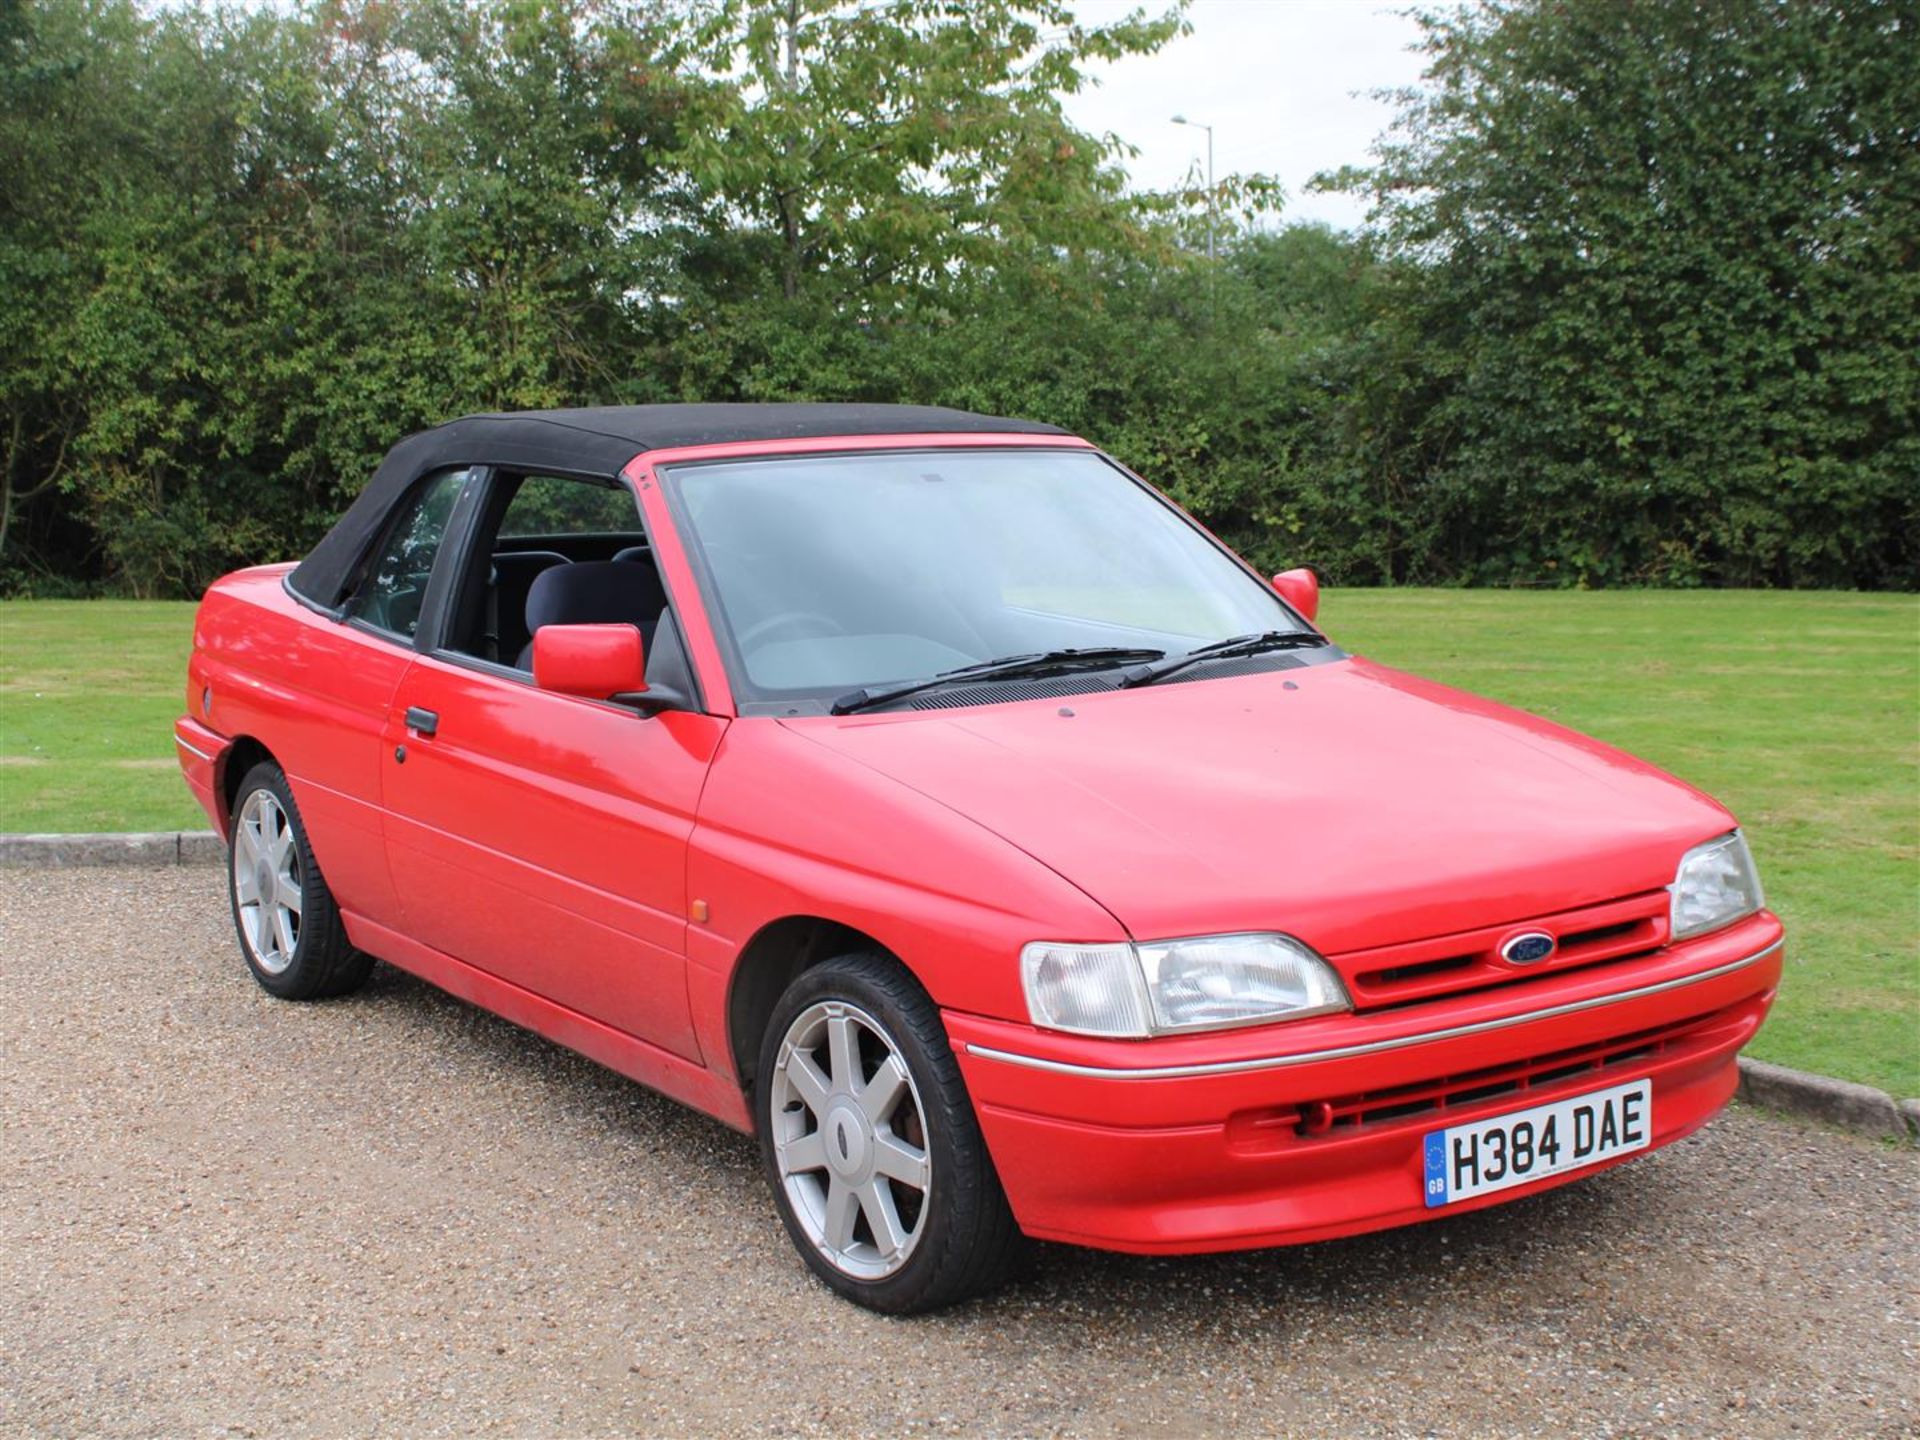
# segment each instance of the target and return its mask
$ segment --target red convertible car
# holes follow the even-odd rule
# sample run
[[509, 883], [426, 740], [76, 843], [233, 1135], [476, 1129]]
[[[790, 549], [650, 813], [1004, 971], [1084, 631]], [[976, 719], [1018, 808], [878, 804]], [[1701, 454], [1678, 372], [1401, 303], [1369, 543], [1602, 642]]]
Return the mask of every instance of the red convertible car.
[[1025, 1235], [1123, 1251], [1184, 1253], [1307, 1242], [1476, 1209], [1566, 1183], [1687, 1135], [1723, 1105], [1780, 980], [1783, 938], [1732, 815], [1651, 766], [1555, 725], [1350, 655], [1317, 629], [1310, 572], [1264, 580], [1152, 488], [1087, 442], [1044, 425], [920, 407], [687, 405], [474, 416], [404, 440], [305, 561], [230, 574], [201, 603], [177, 743], [189, 786], [230, 843], [232, 919], [257, 982], [287, 1000], [348, 992], [378, 957], [757, 1136], [777, 1209], [807, 1264], [838, 1292], [884, 1312], [922, 1311], [988, 1287]]

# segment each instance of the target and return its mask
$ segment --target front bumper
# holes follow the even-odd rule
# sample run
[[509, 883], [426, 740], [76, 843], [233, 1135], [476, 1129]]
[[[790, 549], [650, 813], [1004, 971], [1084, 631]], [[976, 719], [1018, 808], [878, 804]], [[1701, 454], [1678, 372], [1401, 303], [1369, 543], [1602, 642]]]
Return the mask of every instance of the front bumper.
[[1653, 1149], [1685, 1136], [1717, 1112], [1735, 1091], [1737, 1053], [1760, 1027], [1780, 980], [1783, 952], [1782, 926], [1765, 912], [1725, 930], [1624, 965], [1601, 965], [1418, 1005], [1247, 1030], [1142, 1042], [1091, 1040], [949, 1011], [944, 1020], [1016, 1219], [1030, 1236], [1103, 1248], [1150, 1253], [1189, 1253], [1269, 1246], [1350, 1235], [1501, 1203], [1622, 1162], [1617, 1160], [1434, 1210], [1425, 1207], [1421, 1139], [1427, 1132], [1646, 1076], [1653, 1082]]

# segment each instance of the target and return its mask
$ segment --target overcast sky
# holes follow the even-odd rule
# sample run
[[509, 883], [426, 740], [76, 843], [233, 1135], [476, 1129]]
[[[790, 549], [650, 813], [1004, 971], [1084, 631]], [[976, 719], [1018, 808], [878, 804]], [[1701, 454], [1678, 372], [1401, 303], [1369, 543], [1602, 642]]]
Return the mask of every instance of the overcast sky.
[[[1370, 97], [1371, 90], [1409, 85], [1419, 78], [1420, 58], [1407, 49], [1419, 33], [1413, 22], [1377, 0], [1194, 0], [1188, 15], [1194, 31], [1154, 55], [1096, 68], [1101, 85], [1067, 101], [1067, 114], [1084, 131], [1116, 133], [1141, 151], [1128, 167], [1141, 189], [1169, 189], [1205, 160], [1206, 132], [1169, 123], [1175, 113], [1214, 126], [1215, 173], [1258, 172], [1277, 175], [1288, 192], [1285, 219], [1308, 219], [1349, 228], [1361, 219], [1364, 207], [1350, 196], [1306, 194], [1306, 180], [1316, 172], [1367, 161], [1369, 147], [1393, 117], [1394, 107]], [[1088, 23], [1120, 18], [1141, 0], [1080, 0], [1075, 12]]]

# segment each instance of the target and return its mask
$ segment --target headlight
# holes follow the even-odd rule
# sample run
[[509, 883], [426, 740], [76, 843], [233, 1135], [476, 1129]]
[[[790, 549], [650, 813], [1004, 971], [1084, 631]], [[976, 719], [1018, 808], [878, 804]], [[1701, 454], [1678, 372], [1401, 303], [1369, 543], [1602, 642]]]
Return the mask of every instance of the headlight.
[[1230, 1027], [1351, 1009], [1350, 1002], [1338, 976], [1324, 960], [1298, 941], [1276, 934], [1238, 934], [1132, 944], [1078, 945], [1038, 941], [1025, 947], [1021, 956], [1022, 979], [1031, 1018], [1036, 1025], [1070, 1032], [1125, 1038]]
[[1682, 940], [1715, 930], [1758, 911], [1765, 904], [1759, 877], [1743, 835], [1737, 831], [1693, 848], [1683, 856], [1670, 889], [1670, 928], [1672, 940]]

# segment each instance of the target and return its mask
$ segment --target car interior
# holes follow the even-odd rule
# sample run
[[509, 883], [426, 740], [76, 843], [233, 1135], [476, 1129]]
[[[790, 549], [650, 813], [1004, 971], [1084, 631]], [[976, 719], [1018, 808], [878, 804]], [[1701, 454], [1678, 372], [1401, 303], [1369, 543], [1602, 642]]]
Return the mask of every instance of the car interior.
[[515, 668], [531, 671], [533, 662], [532, 633], [549, 624], [628, 623], [640, 629], [644, 646], [651, 647], [667, 598], [650, 553], [645, 547], [627, 547], [608, 560], [566, 562], [540, 570], [528, 587], [523, 623], [529, 639], [516, 653]]
[[[631, 623], [642, 629], [643, 642], [650, 645], [668, 599], [648, 547], [642, 538], [639, 543], [621, 543], [609, 552], [603, 548], [573, 544], [574, 557], [554, 548], [495, 548], [486, 590], [484, 628], [477, 654], [524, 671], [532, 668], [532, 631], [546, 624]], [[558, 543], [577, 542], [584, 537], [542, 537]], [[632, 536], [584, 538], [631, 542]], [[530, 542], [515, 540], [502, 543], [516, 545]]]
[[[623, 486], [541, 476], [502, 476], [480, 517], [476, 548], [489, 557], [486, 566], [475, 566], [459, 598], [448, 648], [522, 672], [532, 673], [534, 632], [545, 625], [625, 623], [639, 628], [648, 658], [648, 680], [665, 671], [677, 680], [686, 667], [676, 627], [666, 618], [668, 598], [629, 491]], [[596, 528], [565, 528], [573, 520]], [[603, 528], [610, 522], [632, 526], [626, 529]]]

